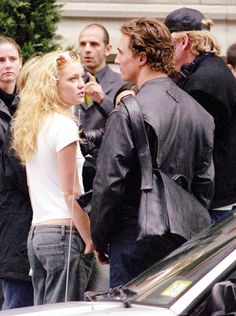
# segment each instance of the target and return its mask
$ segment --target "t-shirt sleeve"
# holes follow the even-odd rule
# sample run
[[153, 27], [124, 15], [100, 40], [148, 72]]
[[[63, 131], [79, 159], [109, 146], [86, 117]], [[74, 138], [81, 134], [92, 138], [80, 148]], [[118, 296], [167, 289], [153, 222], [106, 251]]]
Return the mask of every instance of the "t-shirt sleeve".
[[55, 126], [54, 133], [54, 141], [56, 152], [60, 151], [62, 149], [72, 143], [76, 141], [78, 141], [79, 137], [78, 128], [76, 124], [73, 120], [73, 119], [66, 117], [58, 116]]

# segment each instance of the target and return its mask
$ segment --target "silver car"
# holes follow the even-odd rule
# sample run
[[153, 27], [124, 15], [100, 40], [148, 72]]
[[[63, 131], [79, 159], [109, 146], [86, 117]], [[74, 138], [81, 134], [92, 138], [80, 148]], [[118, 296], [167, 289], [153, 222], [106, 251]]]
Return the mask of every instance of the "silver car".
[[70, 302], [24, 308], [0, 312], [0, 316], [12, 315], [39, 316], [58, 316], [85, 315], [132, 316], [147, 316], [151, 315], [162, 316], [175, 316], [179, 315], [186, 316], [211, 316], [236, 315], [236, 212], [209, 229], [205, 230], [200, 234], [187, 242], [167, 257], [157, 263], [133, 280], [121, 288], [107, 290], [102, 293], [86, 293], [85, 297], [88, 302]]

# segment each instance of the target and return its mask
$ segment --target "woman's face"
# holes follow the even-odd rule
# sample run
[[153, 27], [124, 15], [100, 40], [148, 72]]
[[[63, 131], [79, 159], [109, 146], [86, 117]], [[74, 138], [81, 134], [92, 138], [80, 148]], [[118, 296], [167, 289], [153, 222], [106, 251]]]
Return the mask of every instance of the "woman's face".
[[15, 84], [21, 68], [22, 64], [22, 60], [17, 49], [13, 44], [9, 43], [5, 43], [0, 45], [0, 89], [5, 90], [5, 88], [9, 85], [13, 83]]
[[71, 62], [67, 63], [61, 71], [60, 71], [57, 85], [58, 91], [58, 93], [62, 101], [69, 106], [80, 104], [84, 102], [84, 97], [85, 93], [84, 92], [83, 69], [80, 62], [78, 61], [74, 61], [76, 62]]

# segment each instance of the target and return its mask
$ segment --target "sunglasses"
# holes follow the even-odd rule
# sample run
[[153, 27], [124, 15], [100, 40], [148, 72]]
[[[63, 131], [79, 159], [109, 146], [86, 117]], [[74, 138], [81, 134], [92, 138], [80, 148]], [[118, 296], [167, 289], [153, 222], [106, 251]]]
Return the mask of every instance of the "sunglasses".
[[70, 62], [74, 62], [80, 60], [80, 58], [79, 54], [75, 51], [67, 51], [62, 53], [58, 56], [57, 61], [57, 65], [59, 66], [63, 66], [68, 63]]

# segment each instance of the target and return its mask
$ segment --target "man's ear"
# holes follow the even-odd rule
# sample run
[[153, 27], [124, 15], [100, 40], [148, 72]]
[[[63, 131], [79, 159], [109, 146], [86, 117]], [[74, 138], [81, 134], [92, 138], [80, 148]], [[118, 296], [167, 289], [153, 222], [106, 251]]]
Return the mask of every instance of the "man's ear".
[[182, 48], [184, 50], [185, 50], [189, 47], [190, 43], [190, 42], [189, 38], [187, 34], [185, 34], [181, 40]]
[[139, 58], [139, 62], [141, 66], [142, 65], [146, 64], [147, 60], [147, 57], [146, 52], [140, 52], [138, 58]]
[[112, 48], [112, 45], [111, 44], [107, 44], [105, 48], [105, 55], [106, 57], [109, 56]]

